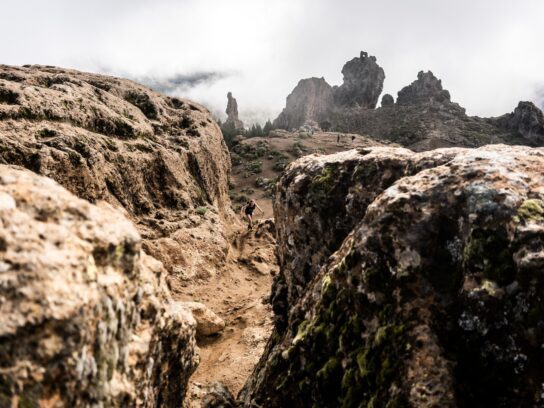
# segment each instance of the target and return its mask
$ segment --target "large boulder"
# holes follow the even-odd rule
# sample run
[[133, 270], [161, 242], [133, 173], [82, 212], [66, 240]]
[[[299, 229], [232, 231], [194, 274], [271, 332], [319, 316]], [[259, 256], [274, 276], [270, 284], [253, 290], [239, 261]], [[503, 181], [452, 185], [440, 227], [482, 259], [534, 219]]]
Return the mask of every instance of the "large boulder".
[[141, 238], [131, 222], [108, 204], [103, 203], [98, 207], [76, 197], [50, 179], [36, 175], [26, 170], [0, 165], [0, 406], [5, 407], [72, 407], [181, 406], [189, 377], [199, 363], [195, 351], [195, 321], [185, 308], [172, 301], [164, 281], [165, 271], [161, 264], [141, 252]]
[[333, 101], [333, 91], [331, 86], [326, 82], [324, 78], [309, 78], [301, 80], [288, 96], [286, 102], [286, 106], [273, 123], [274, 128], [278, 128], [290, 130], [301, 126], [310, 121], [314, 121], [319, 122], [326, 118], [332, 107]]
[[186, 278], [210, 274], [225, 257], [228, 245], [222, 221], [230, 216], [230, 205], [227, 189], [231, 162], [219, 128], [206, 109], [190, 101], [164, 96], [128, 80], [58, 68], [39, 66], [16, 67], [0, 66], [0, 91], [7, 96], [0, 99], [0, 163], [19, 165], [54, 179], [74, 194], [93, 203], [104, 200], [117, 207], [123, 208], [142, 234], [146, 251], [163, 262], [172, 275]]
[[245, 406], [330, 406], [497, 407], [542, 405], [544, 319], [542, 311], [544, 280], [541, 273], [544, 263], [544, 150], [500, 145], [476, 149], [447, 149], [417, 154], [403, 149], [377, 148], [322, 157], [306, 157], [292, 164], [279, 182], [275, 205], [281, 271], [275, 287], [282, 287], [273, 303], [289, 300], [289, 307], [275, 307], [280, 317], [265, 352], [239, 397]]
[[345, 64], [342, 70], [343, 78], [343, 85], [334, 88], [334, 99], [337, 107], [356, 107], [372, 109], [376, 107], [379, 97], [383, 89], [383, 85], [385, 78], [384, 70], [378, 65], [374, 56], [368, 56], [367, 52], [361, 51], [360, 56], [352, 59]]

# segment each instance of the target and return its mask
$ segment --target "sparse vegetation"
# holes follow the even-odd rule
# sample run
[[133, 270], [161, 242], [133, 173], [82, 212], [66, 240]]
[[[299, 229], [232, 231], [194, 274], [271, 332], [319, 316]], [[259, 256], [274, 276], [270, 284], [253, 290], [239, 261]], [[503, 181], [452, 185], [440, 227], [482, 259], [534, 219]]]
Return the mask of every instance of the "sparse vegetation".
[[158, 113], [157, 108], [150, 98], [148, 94], [142, 92], [138, 92], [133, 89], [125, 94], [124, 99], [128, 102], [137, 107], [148, 119], [155, 120], [158, 118]]
[[262, 172], [262, 161], [258, 160], [254, 160], [244, 165], [244, 169], [247, 175], [257, 174]]
[[0, 88], [0, 103], [11, 105], [14, 105], [19, 104], [19, 94], [9, 89], [4, 88]]

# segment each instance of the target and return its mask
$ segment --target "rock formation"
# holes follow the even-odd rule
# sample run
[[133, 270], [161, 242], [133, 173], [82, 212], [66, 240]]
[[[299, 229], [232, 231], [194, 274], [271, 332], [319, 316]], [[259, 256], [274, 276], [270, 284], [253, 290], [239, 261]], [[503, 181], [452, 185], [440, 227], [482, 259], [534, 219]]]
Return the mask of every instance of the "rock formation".
[[225, 124], [228, 125], [233, 126], [235, 130], [243, 130], [244, 126], [243, 122], [238, 118], [238, 107], [236, 99], [233, 97], [231, 92], [228, 92], [227, 96], [228, 100], [226, 111], [227, 117]]
[[531, 102], [520, 102], [513, 113], [504, 115], [496, 119], [496, 122], [499, 126], [519, 133], [533, 145], [538, 146], [544, 145], [544, 116], [542, 111]]
[[[187, 100], [166, 97], [128, 80], [51, 67], [36, 66], [16, 67], [0, 66], [0, 349], [0, 406], [181, 406], [189, 377], [199, 362], [195, 350], [196, 322], [187, 308], [171, 300], [185, 282], [209, 277], [225, 263], [228, 247], [225, 225], [233, 218], [227, 191], [230, 170], [229, 155], [221, 133], [206, 109]], [[69, 193], [52, 181], [5, 165], [16, 165], [59, 182]]]
[[393, 96], [389, 94], [384, 94], [381, 101], [381, 107], [386, 107], [393, 106], [395, 102]]
[[382, 92], [385, 75], [384, 70], [376, 62], [376, 57], [372, 56], [368, 56], [368, 53], [361, 51], [359, 58], [354, 58], [346, 63], [342, 69], [343, 79], [343, 85], [334, 88], [334, 98], [336, 107], [356, 107], [374, 109]]
[[142, 406], [181, 406], [188, 378], [198, 363], [194, 343], [195, 321], [185, 309], [171, 300], [164, 279], [165, 271], [161, 264], [141, 251], [141, 239], [131, 222], [106, 203], [99, 207], [77, 198], [52, 180], [21, 169], [0, 165], [0, 350], [0, 407], [106, 406], [111, 407]]
[[343, 85], [332, 89], [332, 102], [326, 81], [322, 86], [326, 90], [320, 100], [318, 94], [313, 94], [313, 98], [306, 98], [304, 89], [298, 86], [289, 97], [301, 101], [297, 104], [288, 103], [278, 118], [274, 121], [274, 127], [286, 129], [297, 128], [309, 120], [315, 120], [328, 130], [339, 132], [364, 134], [381, 141], [390, 141], [418, 151], [444, 147], [475, 147], [495, 143], [518, 144], [534, 146], [544, 146], [542, 135], [542, 112], [536, 106], [522, 103], [512, 115], [504, 115], [498, 118], [484, 118], [467, 116], [464, 108], [451, 101], [450, 93], [442, 85], [441, 81], [430, 71], [418, 73], [417, 80], [399, 91], [396, 103], [391, 95], [387, 94], [382, 97], [382, 108], [374, 109], [383, 87], [384, 75], [382, 68], [377, 65], [376, 58], [362, 52], [360, 57], [350, 61], [343, 67], [344, 81]]
[[402, 105], [437, 102], [440, 103], [447, 103], [451, 102], [449, 91], [443, 89], [441, 80], [437, 79], [431, 71], [426, 72], [420, 71], [417, 76], [417, 80], [402, 89], [398, 93], [397, 104]]
[[17, 96], [14, 104], [0, 104], [0, 163], [20, 165], [55, 180], [77, 196], [94, 203], [104, 200], [117, 207], [122, 207], [137, 227], [144, 240], [143, 245], [146, 251], [161, 261], [172, 274], [171, 279], [182, 279], [209, 274], [227, 253], [227, 242], [221, 219], [230, 215], [230, 203], [227, 190], [230, 167], [228, 152], [219, 129], [206, 109], [190, 101], [165, 97], [131, 81], [70, 70], [40, 66], [18, 67], [0, 66], [0, 88]]
[[443, 149], [417, 154], [405, 149], [371, 148], [325, 156], [306, 156], [290, 166], [278, 184], [275, 205], [280, 272], [275, 281], [272, 301], [278, 321], [265, 353], [240, 395], [243, 406], [283, 407], [288, 406], [442, 406], [542, 406], [544, 320], [542, 312], [544, 280], [540, 273], [544, 262], [544, 175], [544, 150], [500, 145], [476, 149]]
[[314, 121], [319, 122], [328, 116], [333, 103], [333, 90], [324, 78], [310, 78], [301, 80], [287, 98], [286, 107], [274, 121], [273, 124], [274, 128], [290, 129], [299, 127], [303, 125], [308, 121]]
[[374, 109], [382, 90], [385, 76], [383, 69], [377, 64], [375, 56], [370, 56], [362, 50], [360, 56], [347, 62], [342, 69], [343, 77], [343, 85], [332, 87], [322, 78], [310, 78], [301, 80], [288, 97], [286, 106], [273, 123], [274, 127], [289, 130], [300, 127], [308, 122], [314, 121], [319, 123], [328, 119], [333, 110], [357, 107]]

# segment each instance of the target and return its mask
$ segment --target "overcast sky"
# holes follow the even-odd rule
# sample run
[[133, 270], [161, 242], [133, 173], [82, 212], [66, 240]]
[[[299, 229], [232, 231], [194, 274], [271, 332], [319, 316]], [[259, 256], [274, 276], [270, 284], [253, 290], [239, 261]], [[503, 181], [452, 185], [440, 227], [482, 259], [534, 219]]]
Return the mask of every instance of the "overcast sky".
[[332, 85], [342, 83], [341, 67], [363, 49], [376, 57], [386, 73], [384, 91], [395, 96], [400, 89], [414, 80], [419, 70], [432, 70], [450, 92], [453, 100], [464, 106], [470, 115], [493, 116], [512, 111], [519, 100], [532, 100], [542, 106], [544, 98], [544, 0], [223, 0], [0, 0], [0, 63], [16, 65], [31, 63], [47, 64], [138, 78], [180, 96], [189, 97], [206, 105], [215, 112], [224, 112], [227, 92], [231, 90], [238, 101], [241, 118], [249, 122], [256, 118], [274, 118], [284, 106], [286, 97], [301, 77], [322, 76]]

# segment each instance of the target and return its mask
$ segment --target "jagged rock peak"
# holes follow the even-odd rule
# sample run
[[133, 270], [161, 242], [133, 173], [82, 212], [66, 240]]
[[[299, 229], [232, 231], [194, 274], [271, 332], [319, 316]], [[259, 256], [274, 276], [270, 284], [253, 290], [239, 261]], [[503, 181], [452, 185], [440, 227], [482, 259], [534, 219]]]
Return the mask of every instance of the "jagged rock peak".
[[544, 114], [534, 103], [527, 101], [520, 101], [518, 105], [512, 113], [503, 115], [498, 119], [499, 125], [507, 129], [517, 131], [532, 143], [536, 145], [542, 145], [544, 142]]
[[290, 129], [299, 127], [308, 121], [314, 121], [319, 122], [325, 118], [330, 111], [333, 103], [333, 90], [323, 77], [319, 78], [313, 77], [312, 78], [302, 79], [288, 96], [285, 108], [279, 116], [275, 119], [273, 124], [275, 128]]
[[238, 109], [237, 100], [232, 96], [232, 92], [228, 92], [227, 96], [228, 100], [226, 111], [227, 117], [226, 124], [234, 124], [235, 129], [239, 130], [244, 128], [243, 121], [239, 120], [238, 113]]
[[381, 105], [382, 107], [393, 106], [394, 104], [394, 99], [392, 95], [388, 94], [384, 94], [381, 101]]
[[435, 77], [431, 71], [424, 72], [420, 71], [418, 74], [417, 80], [400, 90], [398, 93], [397, 103], [402, 105], [420, 103], [431, 102], [435, 101], [441, 103], [446, 103], [451, 102], [449, 91], [443, 89], [441, 80]]
[[355, 107], [355, 106], [372, 109], [376, 107], [380, 95], [383, 89], [383, 84], [385, 77], [384, 70], [378, 65], [374, 56], [369, 56], [367, 52], [361, 51], [360, 56], [352, 59], [345, 64], [342, 70], [343, 78], [343, 84], [339, 87], [335, 89], [335, 101], [336, 105], [344, 107]]

